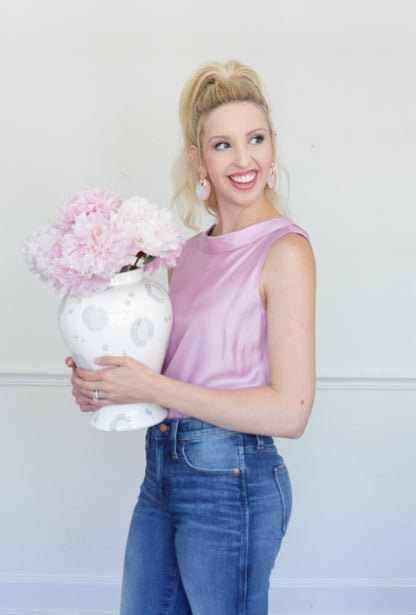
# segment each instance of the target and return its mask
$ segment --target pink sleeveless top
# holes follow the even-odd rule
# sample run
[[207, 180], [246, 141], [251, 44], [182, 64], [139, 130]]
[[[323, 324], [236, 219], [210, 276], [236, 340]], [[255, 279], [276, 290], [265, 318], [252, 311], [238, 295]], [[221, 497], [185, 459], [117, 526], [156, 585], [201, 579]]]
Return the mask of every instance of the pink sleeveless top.
[[[308, 238], [308, 234], [286, 217], [276, 217], [244, 228], [238, 231], [212, 237], [203, 232], [188, 240], [172, 275], [169, 292], [173, 307], [173, 328], [162, 372], [167, 376], [183, 381], [214, 388], [230, 389], [263, 386], [269, 384], [269, 364], [268, 360], [266, 311], [259, 294], [259, 283], [265, 260], [271, 245], [282, 236], [292, 232]], [[168, 418], [178, 418], [186, 416], [171, 410]]]

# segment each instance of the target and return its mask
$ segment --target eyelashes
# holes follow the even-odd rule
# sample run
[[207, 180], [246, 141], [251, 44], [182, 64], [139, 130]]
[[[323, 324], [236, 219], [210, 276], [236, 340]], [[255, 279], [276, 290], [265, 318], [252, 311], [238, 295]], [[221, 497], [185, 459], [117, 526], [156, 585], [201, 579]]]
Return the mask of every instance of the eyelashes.
[[256, 144], [261, 144], [264, 140], [264, 136], [262, 135], [255, 135], [250, 141], [250, 143], [253, 142]]
[[215, 144], [214, 147], [214, 149], [219, 150], [224, 150], [229, 149], [230, 145], [230, 144], [224, 141], [225, 142], [220, 142]]
[[[229, 142], [225, 141], [221, 141], [219, 142], [214, 144], [214, 149], [218, 150], [219, 151], [223, 151], [229, 149], [231, 146]], [[255, 145], [263, 143], [265, 139], [263, 135], [259, 134], [254, 136], [250, 138], [249, 143], [251, 144], [255, 144]]]

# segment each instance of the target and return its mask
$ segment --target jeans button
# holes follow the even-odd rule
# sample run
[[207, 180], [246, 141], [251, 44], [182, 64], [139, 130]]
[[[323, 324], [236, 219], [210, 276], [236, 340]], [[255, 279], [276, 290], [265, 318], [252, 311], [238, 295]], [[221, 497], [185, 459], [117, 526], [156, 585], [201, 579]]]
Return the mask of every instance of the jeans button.
[[161, 423], [159, 426], [159, 431], [162, 433], [168, 432], [170, 429], [170, 427], [164, 423]]

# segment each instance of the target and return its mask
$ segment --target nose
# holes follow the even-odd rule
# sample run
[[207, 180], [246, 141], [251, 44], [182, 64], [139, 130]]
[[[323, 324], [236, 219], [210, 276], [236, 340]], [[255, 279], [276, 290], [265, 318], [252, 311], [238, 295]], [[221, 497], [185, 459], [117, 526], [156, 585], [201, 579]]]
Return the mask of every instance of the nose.
[[235, 150], [235, 164], [242, 168], [246, 168], [250, 161], [250, 156], [248, 148], [246, 143], [236, 145]]

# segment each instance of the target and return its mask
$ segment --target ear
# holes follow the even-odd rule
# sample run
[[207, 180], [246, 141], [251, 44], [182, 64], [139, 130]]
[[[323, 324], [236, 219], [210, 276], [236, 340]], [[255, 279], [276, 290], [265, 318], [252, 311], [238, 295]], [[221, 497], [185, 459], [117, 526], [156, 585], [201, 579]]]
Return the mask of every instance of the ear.
[[274, 132], [272, 138], [273, 157], [273, 161], [274, 159], [275, 161], [277, 148], [276, 143], [276, 132]]
[[190, 157], [191, 157], [196, 166], [198, 166], [199, 158], [199, 153], [198, 148], [194, 145], [190, 145], [189, 150]]
[[195, 145], [191, 145], [189, 148], [189, 153], [195, 165], [197, 171], [201, 177], [205, 177], [206, 176], [206, 172], [205, 168], [202, 163], [199, 150], [198, 149]]

